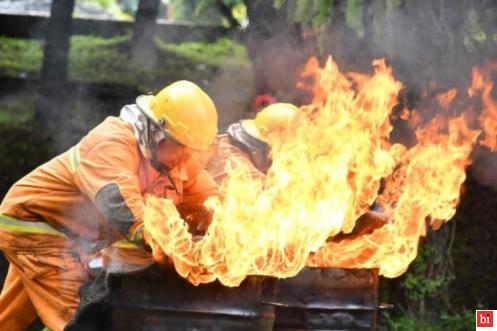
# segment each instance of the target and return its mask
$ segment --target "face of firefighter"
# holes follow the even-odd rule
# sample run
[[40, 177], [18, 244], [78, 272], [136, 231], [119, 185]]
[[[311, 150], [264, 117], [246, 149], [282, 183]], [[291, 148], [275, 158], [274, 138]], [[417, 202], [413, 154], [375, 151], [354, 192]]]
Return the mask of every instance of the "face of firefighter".
[[161, 141], [158, 146], [157, 151], [156, 159], [165, 169], [169, 171], [183, 164], [190, 158], [192, 154], [192, 150], [188, 148], [174, 140], [170, 138], [166, 138]]

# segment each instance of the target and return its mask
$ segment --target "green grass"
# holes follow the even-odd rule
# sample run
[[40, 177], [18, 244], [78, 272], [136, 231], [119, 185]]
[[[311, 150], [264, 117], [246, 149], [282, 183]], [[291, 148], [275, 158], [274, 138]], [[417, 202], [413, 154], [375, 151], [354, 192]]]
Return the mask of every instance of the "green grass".
[[440, 313], [439, 317], [435, 320], [430, 320], [422, 319], [413, 315], [404, 309], [396, 309], [392, 312], [388, 311], [381, 314], [383, 318], [380, 321], [379, 330], [384, 331], [448, 331], [463, 331], [474, 330], [475, 322], [475, 310], [465, 309], [460, 312], [452, 313]]
[[193, 62], [202, 63], [214, 66], [221, 66], [226, 59], [237, 59], [243, 62], [246, 60], [246, 52], [244, 47], [231, 41], [229, 38], [220, 38], [215, 43], [193, 42], [182, 43], [174, 44], [166, 43], [160, 40], [156, 40], [158, 48], [164, 51], [172, 53], [178, 56]]
[[129, 36], [122, 36], [111, 38], [103, 38], [92, 36], [75, 36], [71, 38], [71, 47], [69, 57], [69, 80], [75, 81], [120, 83], [133, 85], [131, 79], [134, 73], [127, 54], [120, 49], [129, 42]]
[[[144, 90], [153, 90], [169, 81], [183, 78], [198, 81], [214, 79], [216, 69], [227, 62], [236, 63], [237, 70], [250, 71], [250, 64], [246, 55], [245, 48], [227, 38], [221, 38], [214, 43], [194, 42], [171, 44], [156, 39], [156, 49], [157, 61], [153, 66], [145, 67], [133, 64], [127, 51], [129, 45], [130, 35], [111, 38], [104, 38], [93, 36], [75, 36], [71, 38], [71, 47], [69, 57], [68, 79], [72, 81], [118, 83], [123, 84], [137, 85]], [[0, 37], [0, 75], [37, 77], [40, 71], [43, 57], [43, 43], [37, 40], [29, 40]]]
[[43, 55], [43, 44], [39, 41], [35, 40], [17, 39], [4, 37], [0, 37], [0, 74], [7, 75], [7, 76], [30, 75], [37, 74], [41, 67]]

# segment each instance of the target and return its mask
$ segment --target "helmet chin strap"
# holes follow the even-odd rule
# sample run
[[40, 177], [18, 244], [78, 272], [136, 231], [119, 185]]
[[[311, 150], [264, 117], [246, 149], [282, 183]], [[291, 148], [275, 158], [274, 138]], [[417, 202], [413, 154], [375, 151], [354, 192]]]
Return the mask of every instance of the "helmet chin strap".
[[154, 131], [157, 130], [156, 124], [150, 119], [146, 116], [147, 133], [147, 137], [146, 141], [148, 146], [146, 147], [149, 151], [149, 159], [151, 164], [158, 172], [163, 173], [168, 171], [157, 159], [157, 148], [160, 141], [156, 141], [154, 135]]
[[157, 159], [157, 148], [160, 141], [167, 138], [167, 135], [159, 141], [156, 141], [156, 137], [154, 137], [154, 130], [163, 130], [155, 124], [151, 119], [147, 118], [148, 132], [148, 140], [149, 144], [150, 156], [149, 160], [151, 165], [162, 175], [166, 175], [177, 195], [181, 195], [170, 173], [170, 169], [163, 166]]

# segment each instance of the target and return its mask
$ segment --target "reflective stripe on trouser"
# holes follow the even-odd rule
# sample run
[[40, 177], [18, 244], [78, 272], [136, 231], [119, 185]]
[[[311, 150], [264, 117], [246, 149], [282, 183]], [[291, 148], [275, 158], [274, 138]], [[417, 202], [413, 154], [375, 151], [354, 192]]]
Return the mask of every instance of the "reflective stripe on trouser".
[[0, 229], [9, 231], [30, 233], [37, 234], [45, 234], [52, 235], [65, 236], [65, 234], [57, 230], [51, 226], [47, 223], [43, 222], [35, 222], [18, 220], [9, 216], [0, 214]]
[[0, 248], [10, 263], [9, 270], [9, 275], [4, 284], [0, 297], [0, 330], [23, 331], [37, 313], [45, 325], [54, 331], [62, 330], [66, 324], [72, 317], [79, 304], [79, 297], [78, 292], [82, 283], [88, 278], [78, 253], [78, 246], [61, 232], [54, 229], [44, 222], [25, 222], [2, 216], [0, 220]]

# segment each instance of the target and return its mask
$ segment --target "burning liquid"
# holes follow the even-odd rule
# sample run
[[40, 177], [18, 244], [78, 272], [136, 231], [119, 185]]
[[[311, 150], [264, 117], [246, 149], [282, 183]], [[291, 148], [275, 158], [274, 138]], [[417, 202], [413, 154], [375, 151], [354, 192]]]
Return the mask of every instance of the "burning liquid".
[[[148, 197], [144, 223], [158, 244], [154, 249], [161, 249], [171, 258], [178, 273], [194, 284], [219, 281], [228, 286], [237, 286], [248, 275], [265, 275], [279, 277], [293, 277], [305, 266], [357, 268], [379, 268], [382, 275], [393, 278], [404, 272], [416, 255], [419, 238], [426, 233], [427, 221], [435, 223], [449, 220], [455, 213], [470, 154], [481, 131], [469, 128], [468, 119], [463, 116], [450, 118], [445, 111], [423, 125], [414, 112], [408, 119], [416, 129], [417, 144], [410, 148], [389, 142], [391, 113], [403, 84], [394, 79], [390, 68], [381, 60], [373, 62], [374, 74], [369, 76], [355, 73], [343, 74], [330, 58], [322, 69], [315, 58], [308, 62], [302, 76], [312, 83], [299, 85], [315, 95], [311, 104], [301, 107], [302, 117], [284, 140], [274, 136], [271, 141], [273, 164], [265, 181], [251, 179], [248, 168], [228, 165], [229, 176], [222, 186], [223, 200], [212, 199], [207, 202], [215, 211], [214, 218], [205, 236], [200, 241], [194, 241], [185, 224], [170, 201]], [[380, 203], [390, 218], [384, 226], [368, 234], [338, 241], [332, 240], [335, 235], [352, 231], [359, 216], [365, 213], [375, 201]], [[485, 106], [480, 118], [485, 133], [484, 144], [490, 146], [495, 140], [495, 106], [490, 96], [490, 80], [482, 75], [480, 80], [476, 78], [470, 93], [482, 95]], [[438, 98], [441, 108], [448, 109], [457, 93], [451, 90]], [[380, 196], [379, 191], [382, 179], [385, 185]], [[406, 111], [401, 118], [409, 117]]]

